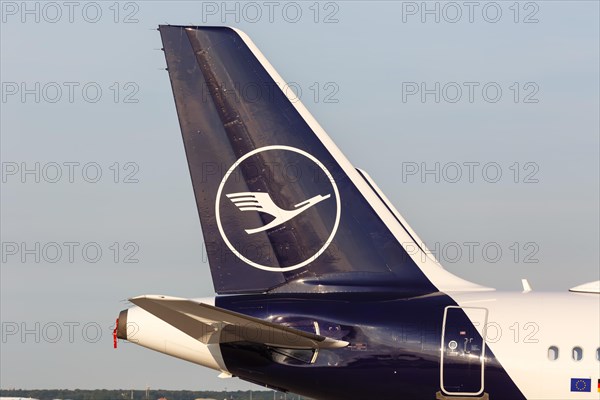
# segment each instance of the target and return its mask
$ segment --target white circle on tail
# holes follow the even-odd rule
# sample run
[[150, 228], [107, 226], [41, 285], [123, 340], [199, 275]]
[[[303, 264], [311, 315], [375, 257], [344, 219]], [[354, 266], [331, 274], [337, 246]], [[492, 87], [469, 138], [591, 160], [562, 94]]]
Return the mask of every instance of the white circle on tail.
[[[320, 256], [328, 247], [332, 241], [335, 235], [339, 225], [341, 214], [341, 205], [339, 191], [332, 175], [320, 161], [309, 153], [300, 149], [294, 147], [281, 145], [271, 145], [252, 150], [237, 160], [224, 175], [219, 186], [216, 196], [215, 207], [215, 215], [218, 229], [221, 235], [223, 240], [230, 250], [240, 259], [251, 266], [262, 270], [276, 272], [283, 272], [295, 270], [305, 266]], [[333, 189], [336, 205], [336, 212], [335, 219], [331, 233], [325, 243], [315, 254], [303, 261], [294, 265], [283, 267], [262, 265], [247, 258], [236, 249], [227, 238], [222, 225], [220, 215], [220, 202], [224, 186], [235, 169], [243, 162], [250, 157], [262, 152], [273, 150], [283, 150], [297, 153], [309, 159], [313, 162], [321, 169], [328, 179]], [[321, 199], [328, 198], [323, 196]]]

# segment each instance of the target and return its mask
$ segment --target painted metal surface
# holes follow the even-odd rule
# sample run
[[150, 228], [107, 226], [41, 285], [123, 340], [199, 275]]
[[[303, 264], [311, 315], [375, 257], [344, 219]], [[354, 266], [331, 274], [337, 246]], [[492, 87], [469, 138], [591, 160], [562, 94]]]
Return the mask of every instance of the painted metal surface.
[[[307, 328], [309, 321], [317, 321], [323, 335], [350, 342], [349, 347], [332, 350], [321, 350], [314, 364], [303, 362], [294, 357], [281, 357], [271, 349], [251, 343], [222, 344], [221, 349], [228, 371], [244, 379], [320, 399], [363, 399], [367, 398], [396, 399], [400, 396], [412, 399], [434, 399], [440, 388], [440, 350], [444, 314], [447, 307], [457, 307], [453, 300], [441, 293], [408, 298], [399, 298], [393, 294], [340, 293], [319, 295], [317, 299], [313, 295], [299, 294], [294, 296], [272, 295], [216, 297], [216, 306], [241, 311], [265, 319], [284, 324], [293, 324], [303, 320]], [[465, 330], [463, 337], [471, 342], [467, 352], [462, 352], [452, 359], [449, 387], [455, 394], [479, 390], [481, 373], [481, 360], [469, 356], [475, 353], [475, 343], [482, 343], [482, 338], [461, 308], [453, 308], [456, 312], [446, 328], [458, 335]], [[525, 399], [491, 351], [485, 353], [485, 392], [494, 394], [499, 399]]]

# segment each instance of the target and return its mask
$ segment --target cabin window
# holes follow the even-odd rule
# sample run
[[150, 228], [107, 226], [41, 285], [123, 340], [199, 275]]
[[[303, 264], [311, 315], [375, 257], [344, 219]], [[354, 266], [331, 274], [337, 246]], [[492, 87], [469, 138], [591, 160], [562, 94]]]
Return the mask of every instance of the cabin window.
[[600, 361], [600, 348], [597, 348], [596, 353], [596, 357], [597, 361]]
[[581, 347], [574, 347], [572, 350], [572, 356], [573, 360], [577, 361], [581, 361], [583, 357], [583, 351]]
[[554, 346], [552, 346], [548, 348], [548, 358], [550, 361], [554, 361], [558, 359], [559, 354], [559, 350], [558, 347]]

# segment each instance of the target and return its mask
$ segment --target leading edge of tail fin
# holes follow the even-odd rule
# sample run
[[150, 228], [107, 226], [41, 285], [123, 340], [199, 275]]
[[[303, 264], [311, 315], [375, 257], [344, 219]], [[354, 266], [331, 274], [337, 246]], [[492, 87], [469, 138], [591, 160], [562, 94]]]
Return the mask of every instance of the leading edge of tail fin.
[[420, 294], [438, 291], [481, 290], [485, 288], [463, 280], [444, 270], [420, 245], [372, 184], [352, 166], [302, 104], [286, 87], [283, 80], [244, 33], [233, 28], [160, 25], [160, 31], [215, 290], [220, 294], [267, 292], [271, 291], [322, 292], [341, 290], [389, 290]]

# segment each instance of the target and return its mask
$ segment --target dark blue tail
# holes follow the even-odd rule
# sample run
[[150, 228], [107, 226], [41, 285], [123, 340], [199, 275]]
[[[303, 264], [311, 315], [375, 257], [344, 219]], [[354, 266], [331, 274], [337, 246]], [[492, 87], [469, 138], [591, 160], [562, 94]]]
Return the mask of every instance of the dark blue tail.
[[285, 83], [244, 33], [230, 28], [206, 27], [159, 26], [160, 30], [213, 279], [217, 294], [278, 291], [299, 292], [326, 292], [340, 290], [390, 290], [418, 294], [428, 293], [438, 290], [415, 261], [423, 254], [409, 254], [405, 248], [408, 241], [416, 252], [420, 251], [419, 245], [366, 178], [357, 172], [298, 100], [289, 98], [281, 88]]

